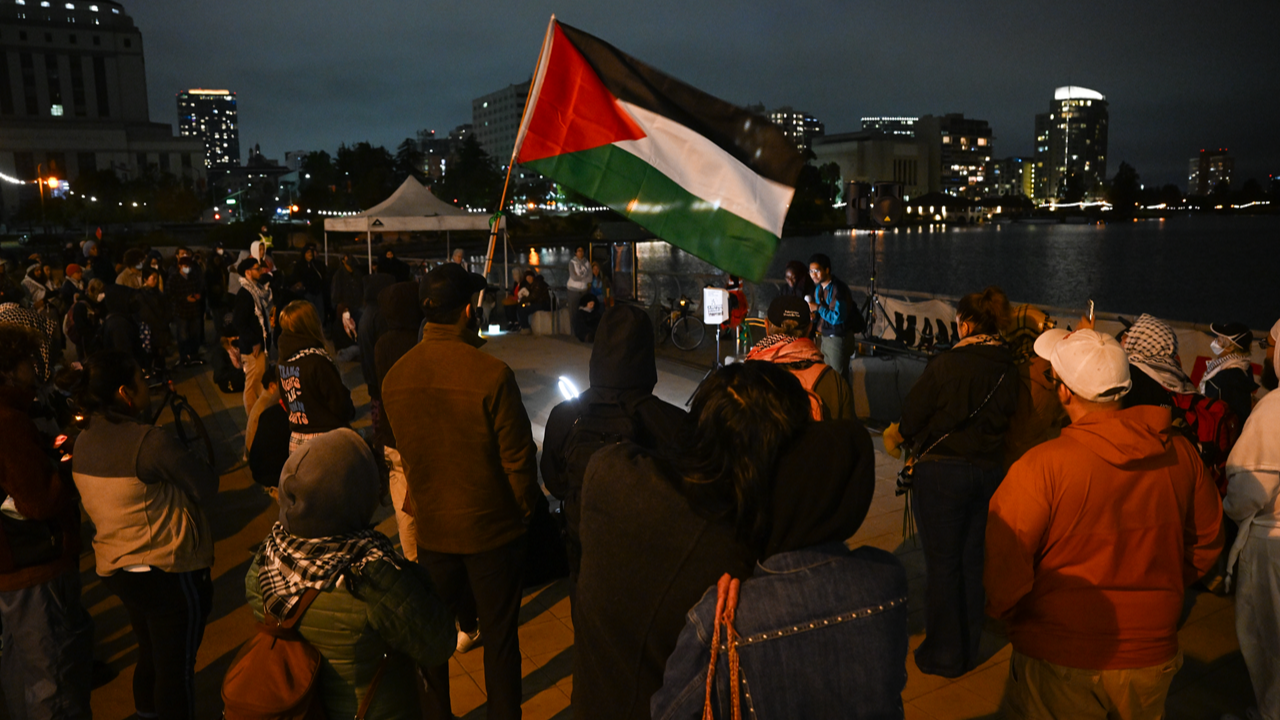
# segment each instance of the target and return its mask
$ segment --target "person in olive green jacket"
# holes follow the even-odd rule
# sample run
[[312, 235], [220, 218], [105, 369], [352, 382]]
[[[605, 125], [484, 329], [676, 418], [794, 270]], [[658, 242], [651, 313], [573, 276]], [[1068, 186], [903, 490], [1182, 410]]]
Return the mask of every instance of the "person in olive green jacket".
[[246, 579], [246, 596], [258, 620], [268, 613], [279, 619], [288, 617], [308, 587], [322, 590], [297, 624], [301, 635], [321, 653], [320, 694], [328, 718], [354, 717], [380, 666], [387, 661], [365, 720], [419, 717], [420, 669], [446, 662], [457, 646], [453, 617], [435, 591], [427, 571], [399, 557], [387, 537], [372, 528], [369, 521], [388, 490], [379, 478], [371, 451], [357, 433], [343, 427], [317, 436], [293, 453], [281, 474], [278, 499], [281, 508], [279, 518], [256, 556]]

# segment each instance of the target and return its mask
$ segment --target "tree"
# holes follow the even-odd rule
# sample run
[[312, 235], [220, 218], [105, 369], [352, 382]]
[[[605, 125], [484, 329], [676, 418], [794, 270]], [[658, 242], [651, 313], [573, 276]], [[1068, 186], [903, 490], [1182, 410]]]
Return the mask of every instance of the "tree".
[[1112, 181], [1108, 199], [1118, 212], [1127, 213], [1132, 211], [1140, 196], [1141, 188], [1139, 175], [1135, 169], [1125, 162], [1121, 162], [1120, 166]]
[[482, 148], [474, 135], [468, 135], [458, 153], [458, 157], [447, 169], [435, 192], [442, 199], [462, 207], [495, 209], [499, 201], [504, 178], [496, 163]]
[[401, 182], [411, 175], [421, 181], [425, 156], [420, 149], [416, 140], [412, 138], [407, 138], [398, 146], [394, 161], [394, 168], [397, 179]]

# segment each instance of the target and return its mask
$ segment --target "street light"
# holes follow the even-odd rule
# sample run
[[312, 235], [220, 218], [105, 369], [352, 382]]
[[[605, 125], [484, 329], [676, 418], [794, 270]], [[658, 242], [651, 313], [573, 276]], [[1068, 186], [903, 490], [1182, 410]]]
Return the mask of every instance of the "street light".
[[37, 179], [35, 182], [39, 185], [40, 192], [42, 224], [44, 226], [46, 238], [49, 235], [45, 211], [44, 191], [46, 182], [51, 192], [59, 186], [60, 182], [56, 177], [43, 178], [43, 163], [37, 165]]

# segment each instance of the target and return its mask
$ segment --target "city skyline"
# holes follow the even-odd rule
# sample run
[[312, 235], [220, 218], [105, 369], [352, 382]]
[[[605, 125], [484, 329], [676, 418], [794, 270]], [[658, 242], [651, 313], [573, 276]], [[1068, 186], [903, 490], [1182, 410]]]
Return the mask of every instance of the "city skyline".
[[[1022, 4], [1014, 7], [992, 2], [941, 5], [907, 2], [888, 7], [801, 1], [783, 13], [767, 2], [685, 4], [662, 1], [641, 6], [600, 6], [579, 0], [519, 3], [417, 3], [389, 0], [362, 6], [359, 13], [330, 0], [267, 9], [240, 0], [216, 5], [130, 0], [126, 6], [147, 38], [153, 118], [164, 118], [160, 99], [190, 86], [236, 87], [241, 101], [241, 139], [273, 158], [298, 147], [333, 151], [339, 144], [366, 141], [391, 147], [423, 128], [442, 134], [471, 119], [471, 100], [529, 78], [549, 13], [617, 45], [624, 51], [732, 103], [801, 108], [825, 124], [828, 133], [856, 131], [863, 116], [960, 113], [991, 123], [995, 158], [1033, 155], [1035, 118], [1059, 85], [1095, 88], [1112, 103], [1108, 176], [1126, 161], [1141, 173], [1144, 184], [1186, 184], [1187, 157], [1203, 146], [1232, 147], [1236, 184], [1280, 172], [1280, 148], [1270, 127], [1279, 102], [1257, 79], [1275, 76], [1280, 60], [1269, 54], [1271, 29], [1280, 24], [1280, 5], [1246, 1], [1226, 10], [1185, 2], [1164, 3], [1157, 13], [1135, 3]], [[1206, 41], [1211, 36], [1233, 38], [1227, 52], [1188, 53]]]

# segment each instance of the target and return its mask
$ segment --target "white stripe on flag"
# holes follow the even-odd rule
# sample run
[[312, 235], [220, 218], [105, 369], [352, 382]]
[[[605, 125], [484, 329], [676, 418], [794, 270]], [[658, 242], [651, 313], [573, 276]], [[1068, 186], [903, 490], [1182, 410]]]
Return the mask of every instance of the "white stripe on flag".
[[687, 191], [717, 208], [722, 208], [780, 237], [784, 220], [794, 192], [793, 188], [760, 176], [707, 138], [683, 125], [635, 105], [619, 100], [620, 107], [633, 118], [646, 134], [645, 138], [616, 142], [616, 146], [640, 158]]

